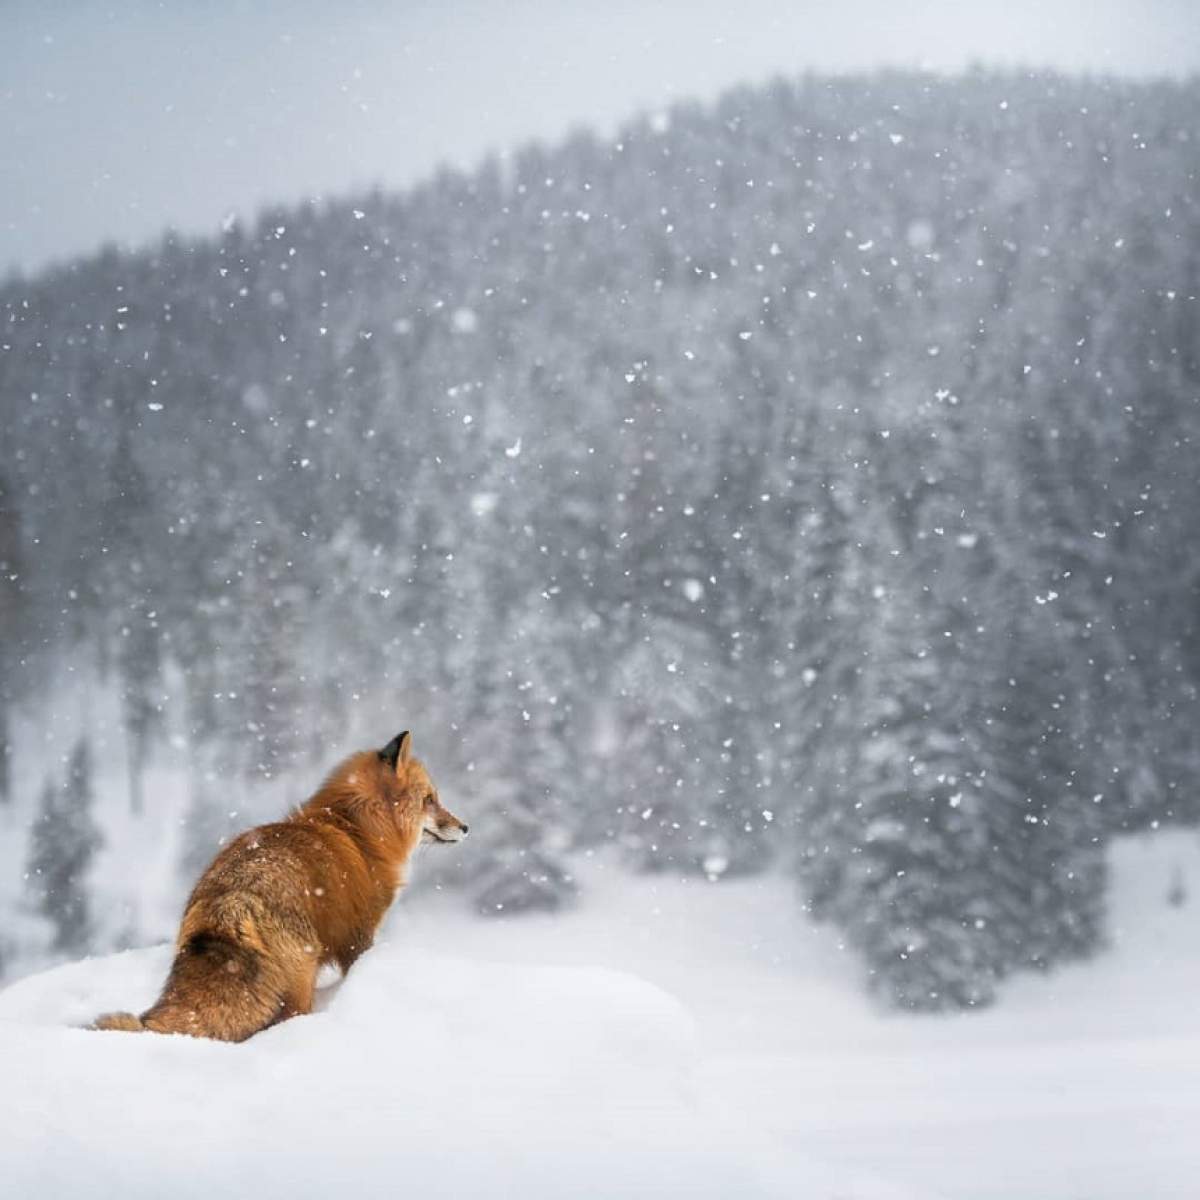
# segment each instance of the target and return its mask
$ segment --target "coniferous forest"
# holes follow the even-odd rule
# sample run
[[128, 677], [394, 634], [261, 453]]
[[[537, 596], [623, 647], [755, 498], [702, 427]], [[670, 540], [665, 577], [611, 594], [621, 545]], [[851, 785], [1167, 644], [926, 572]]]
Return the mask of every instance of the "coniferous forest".
[[[177, 872], [180, 895], [225, 832], [278, 809], [278, 789], [299, 801], [341, 754], [411, 726], [443, 792], [471, 819], [471, 843], [428, 868], [483, 913], [557, 907], [575, 900], [574, 856], [607, 846], [633, 869], [724, 877], [770, 869], [794, 875], [797, 903], [839, 928], [885, 1001], [919, 1009], [985, 1004], [1005, 976], [1103, 950], [1106, 842], [1121, 832], [1200, 822], [1200, 85], [977, 72], [793, 78], [634, 120], [612, 138], [587, 133], [435, 177], [411, 191], [285, 205], [200, 240], [171, 235], [138, 252], [112, 249], [0, 287], [0, 828], [26, 874], [10, 906], [44, 922], [46, 946], [63, 953], [106, 948], [87, 904], [106, 830], [95, 815], [89, 733], [29, 748], [14, 731], [90, 671], [119, 702], [120, 773], [132, 822], [164, 802], [149, 775], [172, 754], [187, 765]], [[21, 963], [0, 922], [0, 969]]]

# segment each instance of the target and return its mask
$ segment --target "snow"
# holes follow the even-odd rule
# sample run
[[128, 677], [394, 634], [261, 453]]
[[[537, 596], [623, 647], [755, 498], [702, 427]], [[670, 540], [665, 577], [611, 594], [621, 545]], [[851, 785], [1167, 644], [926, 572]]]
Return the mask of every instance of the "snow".
[[[5, 998], [5, 1057], [16, 1077], [31, 1081], [5, 1115], [5, 1160], [16, 1167], [16, 1195], [78, 1195], [101, 1169], [111, 1176], [98, 1194], [159, 1195], [184, 1183], [183, 1195], [208, 1195], [235, 1166], [240, 1195], [315, 1194], [353, 1182], [382, 1193], [409, 1183], [450, 1195], [482, 1194], [498, 1181], [512, 1193], [554, 1195], [579, 1172], [609, 1192], [661, 1192], [676, 1171], [663, 1152], [678, 1153], [689, 1141], [683, 1065], [691, 1029], [678, 1003], [647, 983], [601, 969], [515, 968], [411, 951], [385, 946], [323, 999], [322, 1012], [271, 1030], [242, 1047], [144, 1036], [102, 1035], [62, 1028], [109, 1006], [149, 1001], [168, 962], [166, 949], [138, 951], [53, 971], [13, 988]], [[737, 1156], [714, 1139], [712, 1152], [690, 1151], [714, 1196], [740, 1178]]]
[[477, 314], [473, 309], [466, 307], [459, 307], [452, 313], [452, 325], [455, 332], [465, 334], [477, 332], [479, 322]]
[[209, 1197], [217, 1187], [256, 1197], [324, 1195], [353, 1186], [363, 1196], [394, 1195], [411, 1187], [433, 1196], [710, 1196], [785, 1197], [798, 1182], [817, 1195], [899, 1200], [912, 1194], [876, 1183], [856, 1172], [831, 1171], [773, 1148], [743, 1117], [717, 1123], [698, 1086], [695, 1024], [679, 1002], [651, 983], [602, 967], [540, 966], [484, 961], [408, 946], [400, 938], [368, 954], [345, 980], [325, 990], [316, 1014], [272, 1028], [243, 1045], [73, 1029], [102, 1010], [150, 1002], [169, 962], [168, 947], [137, 950], [62, 967], [24, 980], [0, 995], [0, 1050], [11, 1082], [0, 1103], [0, 1155], [13, 1196]]
[[[155, 996], [170, 955], [164, 945], [76, 963], [21, 980], [0, 994], [0, 1052], [9, 1086], [0, 1091], [0, 1152], [7, 1194], [35, 1196], [249, 1196], [384, 1195], [567, 1197], [636, 1196], [803, 1197], [807, 1200], [1172, 1199], [1195, 1195], [1195, 1128], [1200, 1115], [1200, 961], [1195, 940], [1200, 841], [1193, 832], [1124, 840], [1113, 852], [1112, 949], [1089, 964], [1013, 980], [994, 1009], [952, 1017], [905, 1017], [880, 1011], [863, 995], [856, 958], [798, 912], [790, 885], [778, 877], [711, 882], [629, 876], [601, 859], [581, 862], [585, 901], [570, 914], [483, 921], [463, 913], [449, 896], [397, 907], [376, 948], [321, 994], [317, 1013], [273, 1028], [242, 1045], [74, 1029], [102, 1010], [143, 1006]], [[1192, 892], [1175, 908], [1165, 898], [1174, 878]]]

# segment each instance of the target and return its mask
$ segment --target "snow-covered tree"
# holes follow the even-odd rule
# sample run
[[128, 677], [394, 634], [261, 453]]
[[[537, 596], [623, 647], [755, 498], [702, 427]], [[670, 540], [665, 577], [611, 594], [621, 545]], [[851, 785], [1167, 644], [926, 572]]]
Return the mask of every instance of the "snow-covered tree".
[[52, 924], [54, 950], [76, 953], [88, 947], [91, 925], [87, 875], [93, 858], [103, 839], [92, 814], [93, 794], [91, 744], [85, 737], [76, 744], [68, 760], [66, 778], [61, 784], [49, 779], [44, 786], [37, 816], [32, 827], [28, 869], [29, 886], [36, 909]]
[[136, 253], [118, 248], [0, 288], [0, 562], [21, 561], [0, 578], [0, 714], [43, 699], [81, 659], [103, 659], [120, 686], [134, 782], [155, 747], [164, 679], [184, 679], [188, 746], [200, 780], [187, 815], [201, 860], [228, 814], [266, 795], [266, 776], [310, 787], [314, 773], [399, 707], [447, 781], [477, 790], [469, 845], [428, 871], [471, 892], [566, 899], [571, 851], [615, 841], [639, 867], [725, 874], [796, 852], [807, 899], [864, 948], [882, 994], [906, 1004], [980, 1003], [1007, 971], [1088, 952], [1103, 940], [1103, 844], [1112, 831], [1200, 821], [1200, 558], [1190, 531], [1200, 507], [1197, 294], [1200, 248], [1192, 141], [1198, 86], [971, 72], [930, 87], [926, 76], [801, 77], [627, 123], [614, 139], [586, 133], [466, 172], [446, 169], [406, 192], [273, 207], [209, 240], [168, 237]]

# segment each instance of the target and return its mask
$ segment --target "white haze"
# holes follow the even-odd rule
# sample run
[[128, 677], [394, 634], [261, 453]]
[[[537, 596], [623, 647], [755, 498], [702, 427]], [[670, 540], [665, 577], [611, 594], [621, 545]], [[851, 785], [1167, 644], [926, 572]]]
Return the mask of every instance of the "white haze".
[[468, 166], [490, 150], [503, 152], [530, 138], [552, 139], [583, 123], [606, 130], [635, 110], [684, 97], [705, 98], [732, 84], [805, 69], [846, 70], [889, 64], [954, 70], [976, 62], [1138, 75], [1185, 74], [1200, 68], [1200, 7], [1188, 0], [1014, 0], [978, 4], [956, 0], [843, 0], [839, 3], [695, 0], [670, 2], [361, 3], [251, 2], [90, 5], [17, 1], [0, 8], [0, 268], [32, 269], [97, 247], [105, 240], [140, 243], [170, 225], [187, 232], [211, 233], [229, 212], [249, 213], [265, 202], [340, 193], [362, 184], [405, 185], [447, 161]]

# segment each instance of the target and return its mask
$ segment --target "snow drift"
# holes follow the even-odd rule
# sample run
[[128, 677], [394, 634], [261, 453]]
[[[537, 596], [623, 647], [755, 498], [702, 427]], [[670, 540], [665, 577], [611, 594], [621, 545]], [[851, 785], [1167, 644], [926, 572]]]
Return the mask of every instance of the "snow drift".
[[954, 1019], [887, 1014], [868, 1001], [836, 930], [813, 925], [797, 911], [790, 881], [778, 875], [717, 882], [626, 874], [602, 859], [578, 862], [584, 900], [567, 914], [478, 921], [448, 894], [394, 907], [381, 942], [344, 980], [320, 992], [319, 1010], [235, 1046], [142, 1034], [98, 1034], [75, 1028], [103, 1010], [149, 1004], [167, 971], [166, 946], [90, 960], [19, 981], [0, 996], [0, 1187], [13, 1196], [58, 1197], [328, 1197], [446, 1197], [785, 1196], [792, 1200], [1032, 1200], [1193, 1199], [1200, 1098], [1199, 964], [1195, 934], [1200, 845], [1193, 830], [1124, 839], [1112, 849], [1111, 949], [1091, 962], [1011, 981], [997, 1007]]
[[[241, 1046], [148, 1034], [97, 1033], [77, 1027], [102, 1010], [149, 1004], [166, 974], [170, 949], [161, 946], [73, 964], [23, 980], [0, 995], [0, 1053], [9, 1083], [0, 1100], [0, 1151], [8, 1194], [43, 1197], [209, 1197], [218, 1193], [265, 1198], [346, 1194], [388, 1197], [418, 1189], [425, 1196], [785, 1196], [803, 1179], [831, 1196], [819, 1170], [775, 1155], [752, 1132], [715, 1121], [695, 1088], [695, 1027], [687, 1012], [666, 992], [629, 974], [599, 968], [518, 966], [466, 961], [397, 944], [377, 946], [345, 979], [322, 992], [318, 1011], [267, 1030]], [[871, 1188], [838, 1195], [896, 1195]]]

